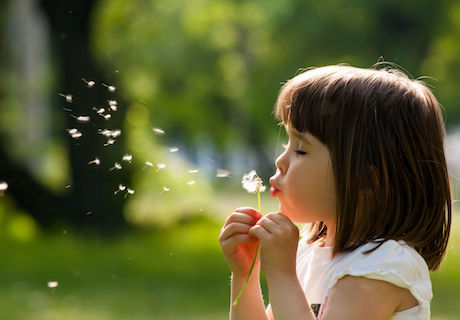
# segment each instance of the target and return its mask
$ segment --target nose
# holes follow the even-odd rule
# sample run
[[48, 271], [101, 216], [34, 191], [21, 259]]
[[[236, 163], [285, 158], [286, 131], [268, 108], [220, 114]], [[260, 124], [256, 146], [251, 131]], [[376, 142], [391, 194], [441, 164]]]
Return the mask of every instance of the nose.
[[288, 166], [287, 156], [287, 150], [286, 150], [280, 155], [279, 155], [275, 162], [275, 165], [277, 169], [280, 173], [285, 174], [287, 170]]

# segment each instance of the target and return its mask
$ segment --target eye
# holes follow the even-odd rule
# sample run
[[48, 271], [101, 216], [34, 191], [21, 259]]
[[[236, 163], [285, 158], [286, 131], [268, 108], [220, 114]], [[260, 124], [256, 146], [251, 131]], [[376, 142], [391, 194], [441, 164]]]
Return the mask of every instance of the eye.
[[304, 155], [307, 153], [299, 149], [296, 149], [295, 152], [296, 153], [299, 155]]

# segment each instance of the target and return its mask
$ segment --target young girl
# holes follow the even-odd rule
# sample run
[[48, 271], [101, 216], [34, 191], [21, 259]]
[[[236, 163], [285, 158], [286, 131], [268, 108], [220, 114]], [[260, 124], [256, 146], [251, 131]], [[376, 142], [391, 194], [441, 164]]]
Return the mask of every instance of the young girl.
[[[341, 65], [311, 69], [294, 77], [281, 88], [274, 112], [282, 122], [289, 136], [289, 145], [276, 161], [276, 173], [270, 180], [272, 196], [279, 200], [280, 211], [264, 215], [252, 208], [239, 208], [228, 216], [219, 239], [226, 259], [232, 271], [231, 298], [233, 302], [244, 284], [259, 241], [260, 254], [249, 282], [238, 304], [231, 306], [230, 319], [285, 319], [289, 320], [312, 319], [334, 320], [359, 319], [429, 319], [432, 294], [429, 271], [438, 269], [446, 249], [451, 225], [451, 198], [443, 144], [445, 131], [439, 104], [429, 89], [419, 81], [410, 79], [398, 70], [362, 69]], [[270, 304], [265, 310], [259, 279], [260, 267], [266, 276]], [[299, 231], [293, 222], [311, 224], [299, 242]]]

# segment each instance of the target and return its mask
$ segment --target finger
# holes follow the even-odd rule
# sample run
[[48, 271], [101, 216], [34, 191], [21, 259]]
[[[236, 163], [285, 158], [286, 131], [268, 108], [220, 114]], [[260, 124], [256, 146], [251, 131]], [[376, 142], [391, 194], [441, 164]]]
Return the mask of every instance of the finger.
[[221, 246], [223, 250], [228, 252], [232, 252], [240, 245], [250, 243], [254, 243], [258, 241], [257, 239], [251, 237], [250, 235], [246, 234], [235, 234], [221, 243]]
[[238, 212], [245, 213], [252, 216], [254, 219], [259, 220], [262, 216], [262, 214], [260, 212], [253, 208], [249, 207], [243, 207], [235, 209], [235, 212]]
[[233, 222], [236, 222], [245, 223], [249, 225], [254, 225], [256, 222], [256, 220], [251, 216], [247, 214], [238, 212], [234, 212], [228, 216], [224, 225], [225, 226]]
[[249, 233], [250, 236], [258, 239], [261, 240], [265, 238], [269, 235], [269, 233], [263, 226], [256, 224], [254, 227], [250, 228]]
[[233, 222], [223, 228], [220, 235], [219, 240], [220, 241], [224, 241], [232, 236], [236, 234], [248, 234], [249, 231], [252, 226], [247, 224], [237, 222]]
[[257, 225], [261, 225], [262, 226], [270, 233], [272, 233], [279, 229], [279, 225], [277, 223], [270, 219], [270, 216], [265, 216], [264, 218], [260, 219], [257, 223]]
[[293, 224], [291, 220], [286, 216], [280, 212], [273, 212], [275, 213], [270, 213], [265, 216], [270, 217], [271, 220], [280, 225], [282, 224], [289, 223]]

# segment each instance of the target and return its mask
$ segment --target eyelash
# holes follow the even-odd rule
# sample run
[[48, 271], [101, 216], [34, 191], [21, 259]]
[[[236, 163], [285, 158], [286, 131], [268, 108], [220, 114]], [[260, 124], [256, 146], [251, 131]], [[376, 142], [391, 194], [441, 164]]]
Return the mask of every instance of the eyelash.
[[295, 152], [299, 155], [304, 155], [307, 153], [299, 149], [296, 149]]

